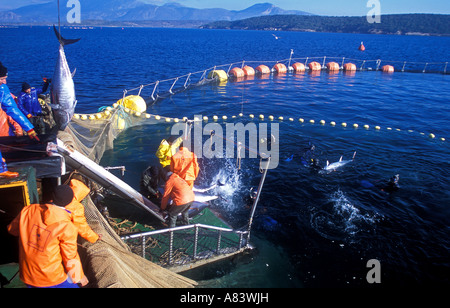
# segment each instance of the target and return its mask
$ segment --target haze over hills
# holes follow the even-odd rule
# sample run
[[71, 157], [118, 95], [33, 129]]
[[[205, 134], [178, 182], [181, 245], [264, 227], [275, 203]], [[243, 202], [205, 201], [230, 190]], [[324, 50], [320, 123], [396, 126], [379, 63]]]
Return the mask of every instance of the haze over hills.
[[[221, 9], [199, 9], [187, 7], [175, 2], [170, 3], [159, 6], [158, 5], [148, 4], [138, 0], [80, 0], [81, 4], [81, 21], [112, 22], [172, 21], [197, 21], [208, 22], [222, 20], [231, 21], [260, 16], [281, 15], [313, 15], [306, 12], [291, 10], [284, 10], [269, 3], [264, 3], [256, 4], [246, 9], [240, 11]], [[30, 5], [12, 10], [0, 11], [0, 22], [9, 24], [14, 23], [25, 23], [29, 24], [50, 23], [57, 21], [57, 0], [46, 3]], [[70, 9], [61, 4], [61, 16], [64, 17]]]

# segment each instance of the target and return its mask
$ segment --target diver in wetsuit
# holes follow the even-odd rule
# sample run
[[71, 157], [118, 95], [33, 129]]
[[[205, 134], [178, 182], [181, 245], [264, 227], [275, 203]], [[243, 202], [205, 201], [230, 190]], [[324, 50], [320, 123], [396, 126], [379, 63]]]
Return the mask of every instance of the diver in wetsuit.
[[140, 193], [152, 202], [158, 205], [160, 204], [160, 199], [161, 195], [159, 191], [158, 192], [158, 188], [160, 181], [160, 176], [158, 168], [154, 166], [150, 166], [143, 172], [140, 183]]
[[[300, 159], [303, 166], [307, 167], [313, 164], [314, 163], [315, 155], [315, 145], [310, 142], [309, 141], [309, 146], [303, 149], [300, 155]], [[293, 158], [294, 154], [292, 157]]]
[[318, 172], [323, 169], [319, 164], [319, 159], [317, 158], [313, 158], [310, 165], [311, 171]]
[[398, 181], [399, 183], [399, 174], [395, 174], [397, 175], [392, 176], [386, 186], [380, 190], [390, 193], [393, 192], [398, 191], [400, 187]]

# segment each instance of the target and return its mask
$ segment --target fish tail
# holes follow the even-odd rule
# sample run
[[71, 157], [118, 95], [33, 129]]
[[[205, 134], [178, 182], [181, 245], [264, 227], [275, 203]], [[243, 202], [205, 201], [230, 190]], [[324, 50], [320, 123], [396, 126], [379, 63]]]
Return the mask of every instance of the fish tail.
[[53, 26], [54, 30], [54, 31], [59, 41], [62, 46], [69, 45], [77, 42], [81, 39], [66, 39], [62, 37], [60, 33], [57, 29], [55, 25]]

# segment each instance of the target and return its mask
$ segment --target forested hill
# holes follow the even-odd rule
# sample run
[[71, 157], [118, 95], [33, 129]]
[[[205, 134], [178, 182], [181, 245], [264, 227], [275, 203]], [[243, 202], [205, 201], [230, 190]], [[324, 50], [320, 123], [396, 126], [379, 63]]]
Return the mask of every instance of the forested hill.
[[258, 17], [235, 21], [221, 21], [215, 22], [202, 26], [202, 28], [217, 29], [236, 29], [282, 31], [330, 32], [337, 33], [360, 33], [383, 34], [406, 34], [441, 35], [450, 36], [450, 15], [428, 14], [397, 14], [395, 15], [381, 15], [380, 23], [369, 23], [366, 16], [362, 17], [342, 17], [282, 15]]

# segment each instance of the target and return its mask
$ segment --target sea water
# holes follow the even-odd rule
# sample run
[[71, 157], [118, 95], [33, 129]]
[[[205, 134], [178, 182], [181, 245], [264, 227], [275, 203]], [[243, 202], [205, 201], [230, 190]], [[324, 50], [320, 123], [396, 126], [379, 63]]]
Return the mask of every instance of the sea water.
[[[183, 92], [149, 106], [147, 113], [176, 117], [227, 115], [228, 122], [259, 123], [258, 115], [273, 115], [279, 125], [280, 157], [278, 168], [269, 171], [262, 193], [252, 231], [254, 253], [248, 259], [214, 270], [214, 275], [199, 277], [201, 286], [227, 287], [370, 286], [366, 278], [368, 260], [377, 259], [381, 266], [381, 286], [449, 284], [450, 195], [449, 191], [450, 91], [448, 75], [416, 72], [398, 72], [389, 75], [373, 70], [352, 74], [336, 73], [271, 75], [265, 78], [208, 85]], [[292, 49], [294, 57], [344, 57], [348, 59], [394, 61], [396, 68], [404, 61], [426, 63], [447, 62], [450, 37], [434, 37], [287, 32], [277, 33], [282, 38], [275, 41], [270, 32], [180, 29], [162, 29], [98, 28], [93, 30], [63, 30], [64, 37], [83, 38], [80, 42], [65, 48], [70, 67], [77, 70], [74, 78], [78, 101], [76, 113], [92, 113], [102, 106], [110, 106], [123, 96], [124, 90], [220, 65], [242, 61], [271, 61], [289, 58]], [[8, 82], [12, 91], [18, 95], [23, 80], [37, 87], [44, 77], [51, 77], [56, 60], [58, 43], [49, 27], [25, 27], [16, 29], [0, 29], [2, 44], [0, 60], [9, 70]], [[200, 159], [201, 172], [198, 184], [206, 186], [219, 179], [226, 182], [221, 192], [223, 200], [215, 205], [234, 228], [246, 225], [250, 210], [246, 197], [260, 181], [259, 160], [243, 159], [240, 171], [235, 159]], [[126, 165], [125, 181], [138, 188], [141, 171], [158, 161], [154, 155], [161, 140], [171, 134], [171, 124], [132, 127], [117, 137], [114, 149], [105, 153], [102, 165]], [[314, 154], [321, 164], [338, 161], [341, 156], [348, 160], [356, 150], [355, 160], [336, 172], [321, 175], [306, 167], [300, 157], [311, 143], [316, 147]], [[400, 174], [400, 189], [392, 194], [382, 190], [385, 183], [395, 174]], [[366, 52], [356, 50], [362, 40], [366, 45]], [[428, 138], [432, 132], [437, 138]]]

